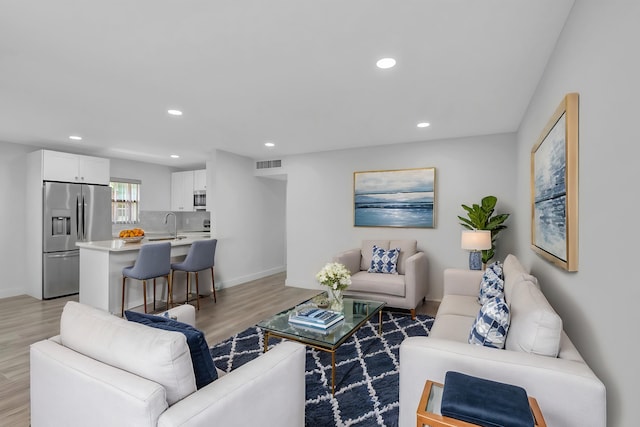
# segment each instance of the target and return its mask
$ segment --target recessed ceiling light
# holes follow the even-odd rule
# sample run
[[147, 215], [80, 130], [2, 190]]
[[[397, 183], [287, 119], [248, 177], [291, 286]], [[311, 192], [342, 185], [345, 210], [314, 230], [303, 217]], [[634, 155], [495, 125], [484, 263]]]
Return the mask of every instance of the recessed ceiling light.
[[396, 60], [393, 58], [383, 58], [379, 60], [378, 60], [376, 64], [377, 66], [378, 67], [382, 69], [386, 69], [394, 67], [396, 64]]
[[264, 146], [265, 144], [265, 146], [270, 148], [275, 147], [275, 143], [271, 142], [265, 142]]
[[69, 135], [69, 139], [78, 141], [82, 140], [82, 137], [74, 135], [70, 136]]
[[175, 159], [180, 158], [180, 156], [175, 154], [171, 154], [170, 157]]
[[422, 122], [417, 124], [417, 127], [421, 128], [425, 128], [430, 126], [430, 123], [426, 122]]
[[166, 112], [168, 112], [168, 114], [175, 116], [181, 116], [183, 114], [182, 111], [174, 109], [170, 109]]

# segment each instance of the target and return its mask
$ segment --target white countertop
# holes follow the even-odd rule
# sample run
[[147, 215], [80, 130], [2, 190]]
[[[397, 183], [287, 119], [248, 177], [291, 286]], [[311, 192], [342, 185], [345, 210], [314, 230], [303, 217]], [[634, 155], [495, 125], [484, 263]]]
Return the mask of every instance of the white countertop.
[[120, 239], [116, 239], [101, 241], [80, 242], [76, 243], [76, 246], [83, 249], [88, 249], [100, 251], [116, 252], [133, 251], [139, 250], [141, 245], [149, 243], [155, 243], [170, 242], [172, 247], [177, 246], [184, 246], [191, 245], [194, 241], [212, 238], [209, 232], [186, 232], [184, 233], [178, 233], [179, 236], [186, 236], [180, 239], [155, 240], [149, 240], [152, 239], [162, 238], [164, 236], [156, 235], [145, 236], [144, 239], [136, 243], [128, 243]]

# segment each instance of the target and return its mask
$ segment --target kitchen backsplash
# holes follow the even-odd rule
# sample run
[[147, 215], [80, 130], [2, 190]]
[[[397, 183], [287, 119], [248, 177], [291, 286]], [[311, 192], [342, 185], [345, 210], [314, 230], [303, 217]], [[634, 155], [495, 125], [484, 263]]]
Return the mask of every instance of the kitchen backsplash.
[[[112, 224], [112, 236], [117, 236], [120, 230], [132, 228], [136, 227], [141, 228], [147, 233], [173, 233], [173, 223], [174, 219], [170, 217], [165, 225], [165, 217], [169, 211], [140, 211], [140, 224]], [[198, 211], [196, 212], [174, 212], [176, 216], [178, 232], [187, 232], [210, 231], [210, 227], [207, 226], [210, 220], [210, 213], [205, 211]]]

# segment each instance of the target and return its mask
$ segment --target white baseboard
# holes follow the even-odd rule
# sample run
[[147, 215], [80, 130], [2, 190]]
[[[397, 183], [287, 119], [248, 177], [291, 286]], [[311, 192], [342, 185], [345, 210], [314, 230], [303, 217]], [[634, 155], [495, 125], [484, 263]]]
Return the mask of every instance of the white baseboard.
[[307, 278], [303, 280], [298, 280], [287, 277], [285, 281], [285, 285], [288, 286], [309, 289], [319, 289], [324, 288], [319, 285], [317, 281], [313, 280], [310, 280]]
[[25, 289], [21, 288], [11, 288], [7, 289], [4, 289], [0, 290], [0, 298], [7, 298], [26, 294]]
[[247, 275], [229, 279], [225, 280], [220, 280], [216, 277], [216, 288], [217, 290], [226, 288], [241, 284], [255, 280], [263, 278], [268, 276], [286, 271], [286, 266], [279, 266], [273, 268], [258, 272]]

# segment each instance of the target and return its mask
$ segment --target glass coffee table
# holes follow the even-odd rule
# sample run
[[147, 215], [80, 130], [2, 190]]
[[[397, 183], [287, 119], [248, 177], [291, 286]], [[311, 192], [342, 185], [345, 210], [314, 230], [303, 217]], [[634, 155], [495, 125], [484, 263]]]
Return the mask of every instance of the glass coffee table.
[[331, 391], [335, 395], [336, 355], [336, 350], [363, 325], [377, 314], [379, 324], [378, 333], [382, 334], [382, 308], [386, 306], [384, 302], [354, 299], [344, 297], [344, 321], [333, 327], [327, 332], [317, 332], [291, 325], [288, 320], [290, 313], [298, 307], [312, 302], [313, 298], [262, 321], [256, 325], [265, 332], [264, 345], [264, 353], [268, 350], [269, 337], [282, 338], [298, 342], [308, 346], [331, 354], [332, 376]]

